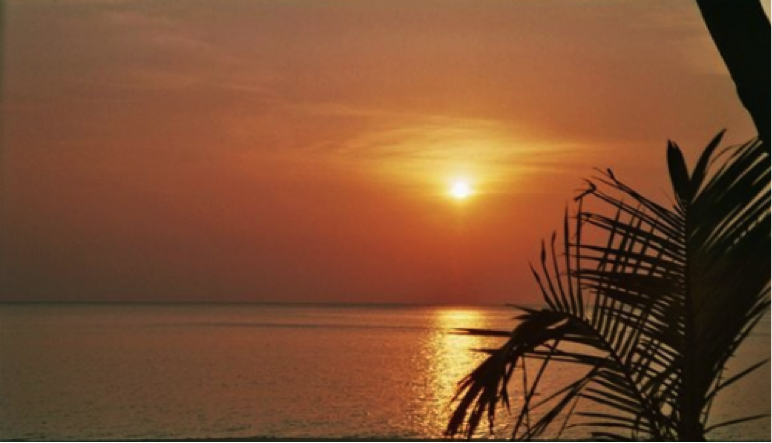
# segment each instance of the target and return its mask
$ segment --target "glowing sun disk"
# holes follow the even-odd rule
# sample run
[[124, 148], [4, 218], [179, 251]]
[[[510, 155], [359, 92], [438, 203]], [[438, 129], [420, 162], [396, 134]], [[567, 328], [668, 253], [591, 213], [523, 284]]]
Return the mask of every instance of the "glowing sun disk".
[[449, 190], [450, 195], [455, 199], [460, 200], [466, 199], [468, 197], [472, 194], [472, 189], [468, 181], [462, 179], [458, 179], [453, 182]]

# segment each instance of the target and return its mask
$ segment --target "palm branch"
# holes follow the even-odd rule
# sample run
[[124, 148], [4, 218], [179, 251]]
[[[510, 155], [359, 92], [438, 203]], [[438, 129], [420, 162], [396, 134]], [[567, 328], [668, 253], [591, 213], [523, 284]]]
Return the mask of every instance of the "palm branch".
[[[446, 434], [473, 437], [484, 417], [492, 428], [499, 405], [510, 407], [509, 389], [516, 372], [523, 375], [522, 399], [512, 433], [512, 439], [529, 439], [541, 436], [550, 428], [559, 434], [567, 427], [589, 428], [591, 439], [703, 440], [710, 430], [758, 417], [746, 417], [707, 427], [711, 401], [725, 388], [765, 363], [760, 361], [726, 381], [721, 376], [727, 362], [768, 308], [770, 301], [770, 159], [765, 145], [757, 140], [718, 152], [723, 131], [710, 142], [690, 175], [678, 145], [668, 142], [667, 157], [674, 194], [672, 207], [661, 206], [618, 180], [609, 169], [589, 181], [589, 189], [579, 196], [575, 215], [564, 217], [563, 245], [558, 247], [554, 233], [549, 245], [543, 243], [539, 266], [532, 269], [546, 306], [542, 309], [521, 307], [520, 323], [512, 332], [467, 330], [458, 333], [505, 336], [506, 343], [494, 351], [459, 384]], [[551, 365], [568, 363], [584, 368], [579, 377], [534, 404], [534, 396]], [[539, 371], [527, 381], [526, 361], [535, 361]]]

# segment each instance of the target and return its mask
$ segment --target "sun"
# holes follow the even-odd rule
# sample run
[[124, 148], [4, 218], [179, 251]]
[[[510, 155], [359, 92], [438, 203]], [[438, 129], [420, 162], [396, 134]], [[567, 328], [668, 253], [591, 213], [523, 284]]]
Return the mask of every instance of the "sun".
[[451, 197], [457, 200], [463, 200], [467, 198], [472, 195], [473, 191], [467, 179], [455, 179], [452, 183], [449, 189], [449, 193]]

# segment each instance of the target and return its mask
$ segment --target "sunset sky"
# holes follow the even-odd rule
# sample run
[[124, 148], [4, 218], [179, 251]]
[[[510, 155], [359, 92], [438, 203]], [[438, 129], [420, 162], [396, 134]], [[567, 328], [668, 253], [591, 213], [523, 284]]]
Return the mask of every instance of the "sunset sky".
[[[749, 140], [755, 133], [693, 1], [413, 0], [337, 0], [231, 1], [12, 0], [4, 2], [2, 50], [2, 183], [0, 233], [0, 300], [255, 301], [460, 303], [536, 301], [539, 297], [527, 263], [537, 259], [541, 239], [562, 225], [562, 213], [595, 167], [612, 167], [617, 177], [665, 202], [671, 189], [666, 179], [665, 149], [668, 138], [679, 142], [692, 165], [700, 149], [721, 129], [728, 128], [727, 142]], [[472, 189], [470, 197], [457, 201], [448, 194], [453, 181], [464, 178]]]

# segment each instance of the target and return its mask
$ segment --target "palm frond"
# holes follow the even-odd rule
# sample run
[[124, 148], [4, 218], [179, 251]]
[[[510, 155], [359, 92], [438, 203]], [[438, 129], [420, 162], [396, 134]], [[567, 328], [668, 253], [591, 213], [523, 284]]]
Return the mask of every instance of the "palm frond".
[[[471, 439], [485, 416], [492, 428], [499, 402], [509, 405], [508, 384], [517, 365], [532, 359], [542, 361], [536, 377], [529, 383], [523, 371], [522, 401], [512, 438], [535, 438], [554, 428], [590, 427], [593, 438], [704, 439], [706, 428], [710, 402], [719, 391], [755, 369], [757, 365], [722, 383], [719, 378], [728, 360], [769, 307], [770, 231], [770, 159], [762, 143], [752, 142], [718, 152], [723, 132], [711, 140], [690, 175], [678, 145], [669, 141], [667, 153], [675, 204], [669, 208], [651, 200], [617, 179], [609, 169], [591, 180], [589, 189], [578, 196], [576, 213], [564, 217], [562, 248], [553, 235], [549, 243], [543, 242], [538, 266], [530, 266], [546, 305], [545, 309], [521, 308], [520, 324], [511, 332], [468, 330], [462, 332], [507, 338], [507, 342], [460, 383], [455, 399], [457, 403], [446, 432], [449, 437], [461, 433]], [[550, 363], [578, 365], [587, 369], [571, 383], [535, 405], [531, 401]], [[588, 202], [601, 209], [587, 209]]]

